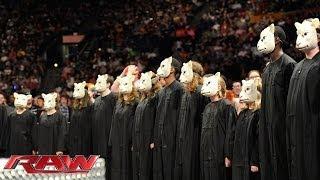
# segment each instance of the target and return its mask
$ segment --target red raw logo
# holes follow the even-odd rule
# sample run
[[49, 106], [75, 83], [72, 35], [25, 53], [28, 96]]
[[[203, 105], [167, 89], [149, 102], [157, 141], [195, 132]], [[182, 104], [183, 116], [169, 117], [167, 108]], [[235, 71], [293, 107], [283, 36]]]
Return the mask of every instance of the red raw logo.
[[[67, 155], [12, 155], [9, 160], [5, 165], [4, 169], [15, 169], [18, 164], [23, 166], [27, 173], [88, 173], [92, 168], [95, 163], [99, 157], [98, 155], [92, 155], [87, 159], [82, 155], [77, 155], [73, 158]], [[45, 170], [46, 166], [55, 167], [56, 170]], [[19, 162], [22, 160], [24, 162]]]

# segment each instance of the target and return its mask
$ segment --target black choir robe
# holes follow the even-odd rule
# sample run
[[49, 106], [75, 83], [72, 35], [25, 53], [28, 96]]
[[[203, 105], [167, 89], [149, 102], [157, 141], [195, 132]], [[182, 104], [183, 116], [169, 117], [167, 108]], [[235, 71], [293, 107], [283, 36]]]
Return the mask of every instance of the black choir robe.
[[13, 112], [14, 109], [11, 107], [7, 105], [0, 105], [0, 157], [2, 157], [6, 156], [7, 145], [8, 143], [9, 138], [7, 137], [9, 136], [8, 131], [8, 118], [9, 114]]
[[74, 109], [71, 116], [70, 123], [68, 138], [68, 143], [67, 141], [69, 153], [71, 156], [78, 155], [83, 155], [88, 156], [92, 154], [92, 136], [91, 138], [92, 132], [92, 126], [93, 110], [93, 106], [89, 106], [81, 109]]
[[260, 173], [251, 173], [251, 166], [255, 166], [259, 167], [259, 145], [258, 141], [259, 137], [258, 135], [259, 131], [258, 127], [259, 119], [259, 110], [254, 111], [249, 109], [246, 109], [241, 111], [238, 118], [236, 122], [233, 153], [232, 164], [232, 180], [247, 180], [254, 179], [254, 175], [258, 175]]
[[94, 106], [92, 126], [92, 136], [93, 154], [100, 155], [100, 158], [101, 157], [105, 159], [106, 167], [106, 179], [110, 179], [111, 173], [111, 149], [112, 148], [108, 147], [108, 143], [110, 132], [113, 114], [117, 99], [116, 95], [112, 93], [111, 93], [103, 97], [101, 96], [100, 96], [95, 99]]
[[22, 113], [23, 114], [18, 114], [15, 112], [13, 112], [9, 115], [8, 120], [9, 142], [8, 147], [11, 156], [12, 155], [28, 155], [32, 154], [32, 150], [34, 150], [34, 146], [32, 136], [32, 130], [34, 125], [36, 121], [36, 116], [28, 110], [27, 110]]
[[156, 116], [154, 130], [154, 141], [155, 147], [153, 153], [153, 180], [172, 180], [174, 177], [174, 173], [176, 137], [177, 124], [179, 116], [179, 109], [180, 105], [181, 97], [183, 93], [183, 87], [176, 79], [173, 83], [159, 91], [159, 100], [157, 106]]
[[287, 99], [287, 122], [288, 162], [290, 179], [299, 180], [318, 180], [320, 177], [320, 104], [320, 98], [319, 94], [320, 90], [320, 51], [311, 59], [306, 58], [297, 64], [291, 77]]
[[214, 102], [209, 103], [205, 108], [203, 114], [200, 144], [200, 180], [212, 180], [214, 179], [225, 180], [226, 176], [225, 157], [232, 159], [233, 139], [233, 135], [236, 117], [236, 111], [229, 101], [225, 99], [221, 99], [221, 100]]
[[46, 112], [42, 113], [40, 117], [39, 121], [37, 125], [37, 129], [38, 131], [36, 139], [36, 150], [37, 150], [39, 154], [50, 155], [54, 155], [59, 151], [64, 152], [65, 150], [65, 139], [67, 131], [66, 132], [67, 121], [63, 114], [62, 114], [58, 111], [51, 115], [47, 115]]
[[133, 174], [133, 180], [148, 180], [152, 179], [152, 150], [150, 149], [150, 145], [153, 141], [153, 131], [155, 115], [158, 99], [156, 94], [155, 96], [144, 99], [140, 101], [137, 107], [135, 112], [134, 123], [132, 132], [133, 132], [132, 140], [133, 148], [132, 156]]
[[111, 180], [128, 180], [132, 179], [132, 134], [134, 118], [135, 110], [136, 110], [137, 102], [133, 102], [130, 104], [125, 104], [122, 102], [118, 101], [116, 105], [113, 117], [110, 134], [109, 140], [109, 144], [112, 148], [111, 165]]
[[284, 180], [288, 179], [288, 174], [286, 150], [286, 137], [285, 133], [286, 126], [285, 122], [286, 110], [286, 101], [290, 79], [296, 63], [293, 59], [286, 54], [284, 54], [277, 60], [271, 63], [266, 67], [262, 76], [262, 92], [260, 124], [259, 129], [260, 133], [259, 133], [261, 169], [261, 180]]
[[108, 142], [109, 138], [112, 119], [113, 114], [115, 105], [117, 100], [117, 96], [112, 93], [108, 94], [110, 95], [104, 96], [105, 97], [100, 96], [95, 99], [94, 106], [92, 126], [93, 131], [92, 132], [93, 155], [94, 154], [100, 155], [100, 157], [107, 158], [108, 156], [110, 160], [110, 149], [108, 149]]
[[175, 168], [175, 180], [191, 180], [198, 179], [200, 175], [200, 166], [199, 153], [200, 143], [201, 123], [202, 113], [204, 109], [205, 105], [209, 103], [209, 98], [208, 98], [200, 94], [200, 87], [194, 92], [185, 92], [182, 96], [178, 122], [177, 133], [176, 149]]

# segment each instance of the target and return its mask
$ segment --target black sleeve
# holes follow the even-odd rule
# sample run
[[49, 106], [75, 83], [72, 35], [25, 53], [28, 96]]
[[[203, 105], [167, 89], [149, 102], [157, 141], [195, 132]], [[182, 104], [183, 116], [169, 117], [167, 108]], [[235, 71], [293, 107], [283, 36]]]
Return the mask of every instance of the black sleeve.
[[[251, 125], [253, 127], [250, 128], [251, 132], [250, 133], [250, 137], [252, 144], [251, 142], [251, 147], [249, 150], [250, 152], [250, 166], [259, 166], [259, 145], [258, 141], [259, 137], [259, 126], [258, 128], [259, 122], [259, 116], [260, 112], [258, 111], [256, 111], [254, 117], [251, 123]], [[250, 150], [251, 149], [251, 152]]]
[[31, 145], [32, 143], [32, 148], [34, 151], [37, 147], [37, 140], [33, 138], [37, 138], [38, 137], [34, 137], [34, 133], [33, 133], [35, 125], [36, 125], [37, 121], [37, 116], [33, 115], [35, 114], [30, 113], [28, 118], [27, 121], [28, 125], [27, 123], [28, 133], [29, 139], [28, 140]]
[[[37, 120], [34, 122], [34, 124], [32, 128], [32, 134], [31, 132], [33, 146], [33, 150], [38, 151], [38, 146], [39, 148], [38, 142], [39, 134], [38, 136], [39, 132], [39, 120]], [[39, 119], [42, 117], [40, 115]]]
[[152, 118], [151, 121], [153, 122], [152, 126], [150, 130], [150, 144], [154, 142], [154, 129], [156, 117], [156, 110], [158, 101], [158, 97], [156, 96], [150, 101], [152, 101], [150, 105], [153, 107], [151, 107], [151, 111], [150, 113]]
[[288, 63], [290, 64], [286, 65], [284, 73], [285, 83], [285, 94], [288, 94], [288, 90], [290, 82], [291, 77], [296, 64], [295, 62], [291, 62], [293, 63]]
[[58, 140], [57, 151], [65, 151], [65, 140], [67, 132], [67, 119], [61, 114], [59, 114], [59, 129]]
[[9, 154], [9, 144], [11, 131], [11, 127], [10, 122], [11, 124], [12, 115], [9, 115], [6, 122], [5, 121], [3, 135], [2, 144], [3, 148], [5, 151], [8, 156]]
[[128, 138], [129, 141], [128, 141], [131, 147], [132, 145], [132, 137], [134, 130], [133, 131], [134, 126], [134, 122], [135, 112], [137, 104], [138, 103], [135, 103], [132, 108], [131, 112], [130, 113], [129, 119], [128, 130], [129, 134], [128, 132], [129, 138], [128, 136], [129, 140]]
[[108, 146], [112, 146], [112, 139], [114, 135], [114, 131], [113, 133], [114, 129], [113, 131], [115, 124], [115, 119], [114, 121], [115, 117], [115, 113], [117, 109], [118, 105], [116, 102], [114, 109], [113, 110], [112, 120], [110, 129], [108, 142]]
[[161, 103], [161, 99], [163, 95], [162, 96], [162, 91], [159, 91], [157, 94], [157, 103], [155, 105], [156, 109], [155, 114], [154, 126], [153, 130], [152, 143], [154, 143], [156, 146], [157, 142], [157, 137], [159, 129], [159, 121], [160, 113], [159, 115], [160, 110], [159, 109], [164, 107], [159, 106], [159, 103]]
[[236, 110], [232, 105], [228, 105], [226, 113], [226, 124], [227, 122], [226, 129], [226, 136], [224, 144], [225, 153], [225, 157], [229, 158], [227, 159], [232, 159], [233, 150], [234, 142], [235, 130], [237, 114]]

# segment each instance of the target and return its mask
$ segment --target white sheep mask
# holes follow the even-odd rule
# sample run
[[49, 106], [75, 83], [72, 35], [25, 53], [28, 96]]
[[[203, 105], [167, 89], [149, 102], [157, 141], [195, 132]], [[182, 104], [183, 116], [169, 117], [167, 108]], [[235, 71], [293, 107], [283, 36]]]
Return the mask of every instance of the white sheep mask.
[[256, 84], [254, 80], [252, 79], [250, 80], [242, 80], [242, 89], [240, 93], [239, 98], [240, 102], [249, 103], [255, 102], [257, 100], [258, 96], [258, 92]]
[[295, 26], [297, 30], [297, 33], [296, 48], [301, 51], [309, 50], [313, 49], [318, 46], [318, 40], [316, 28], [320, 28], [320, 23], [318, 18], [314, 18], [312, 19], [307, 19], [302, 22], [302, 23], [297, 22], [296, 21]]
[[271, 53], [275, 48], [275, 35], [274, 37], [275, 28], [274, 24], [271, 24], [271, 25], [265, 28], [260, 34], [260, 38], [257, 44], [257, 50], [262, 53], [267, 54]]
[[152, 77], [153, 73], [149, 71], [150, 72], [142, 73], [141, 72], [141, 76], [137, 83], [137, 87], [138, 91], [143, 92], [150, 91], [152, 88]]
[[84, 97], [86, 93], [85, 86], [86, 86], [86, 82], [84, 81], [80, 83], [74, 83], [74, 87], [73, 96], [75, 99], [80, 99]]
[[157, 75], [158, 75], [163, 78], [165, 78], [169, 76], [171, 71], [172, 57], [171, 57], [164, 59], [161, 63], [159, 68], [157, 70]]
[[26, 108], [28, 103], [28, 99], [29, 101], [32, 97], [32, 95], [28, 95], [15, 93], [13, 94], [15, 99], [14, 100], [14, 106], [18, 108]]
[[105, 91], [110, 87], [110, 83], [107, 82], [107, 80], [109, 76], [108, 74], [103, 74], [105, 75], [98, 75], [98, 77], [96, 81], [96, 83], [94, 87], [96, 91], [100, 93]]
[[122, 94], [129, 94], [131, 93], [133, 89], [134, 81], [135, 77], [133, 76], [127, 76], [119, 78], [119, 92]]
[[54, 109], [56, 106], [57, 93], [51, 93], [49, 94], [42, 94], [42, 96], [44, 100], [44, 109], [47, 110]]
[[203, 85], [201, 89], [201, 94], [208, 97], [211, 97], [215, 95], [221, 90], [221, 86], [219, 82], [220, 76], [220, 72], [218, 72], [214, 75], [212, 75], [208, 77], [203, 77]]
[[186, 84], [192, 82], [194, 73], [193, 72], [192, 65], [192, 61], [190, 61], [186, 63], [183, 63], [183, 65], [181, 69], [181, 74], [179, 79], [180, 81], [181, 82]]

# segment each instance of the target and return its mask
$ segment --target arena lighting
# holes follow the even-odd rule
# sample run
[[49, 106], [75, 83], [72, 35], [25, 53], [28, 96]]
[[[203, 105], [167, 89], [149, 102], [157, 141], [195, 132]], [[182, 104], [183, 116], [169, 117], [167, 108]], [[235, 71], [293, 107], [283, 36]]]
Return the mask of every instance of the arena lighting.
[[[21, 165], [19, 165], [14, 169], [10, 170], [4, 169], [5, 164], [7, 163], [8, 159], [0, 159], [0, 180], [16, 179], [27, 180], [66, 180], [79, 179], [100, 180], [104, 180], [105, 178], [105, 161], [103, 158], [99, 158], [96, 162], [91, 170], [87, 173], [65, 173], [43, 174], [28, 174]], [[52, 165], [52, 167], [49, 166], [45, 169], [51, 170], [55, 170], [55, 169]]]
[[54, 67], [57, 68], [58, 66], [58, 64], [56, 63], [54, 63]]

